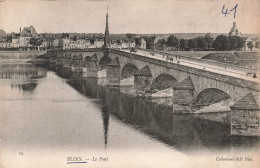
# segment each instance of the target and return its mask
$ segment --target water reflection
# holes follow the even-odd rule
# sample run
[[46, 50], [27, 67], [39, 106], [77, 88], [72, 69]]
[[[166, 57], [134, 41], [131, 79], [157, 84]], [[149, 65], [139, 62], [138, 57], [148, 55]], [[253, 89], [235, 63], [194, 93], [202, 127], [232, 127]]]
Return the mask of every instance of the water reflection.
[[29, 82], [31, 83], [17, 84], [11, 84], [11, 88], [13, 89], [14, 88], [19, 88], [19, 91], [27, 92], [31, 92], [35, 90], [35, 89], [38, 84], [37, 82], [33, 81]]
[[11, 88], [12, 89], [19, 89], [19, 93], [21, 91], [23, 92], [32, 93], [36, 88], [38, 84], [37, 79], [44, 78], [47, 76], [47, 71], [45, 68], [34, 66], [30, 64], [0, 64], [0, 79], [10, 80]]
[[46, 77], [47, 72], [46, 69], [40, 67], [36, 67], [30, 64], [0, 64], [0, 79], [36, 79]]
[[[75, 147], [76, 149], [87, 148], [104, 149], [108, 150], [122, 148], [148, 149], [155, 148], [160, 144], [186, 152], [186, 153], [203, 149], [228, 149], [240, 147], [253, 147], [259, 144], [259, 139], [251, 137], [236, 137], [230, 136], [230, 125], [199, 119], [192, 115], [172, 113], [172, 108], [171, 99], [150, 99], [135, 96], [133, 87], [109, 87], [99, 85], [99, 79], [95, 78], [86, 78], [81, 74], [73, 73], [69, 70], [56, 72], [60, 77], [57, 76], [54, 72], [48, 71], [48, 77], [46, 69], [29, 65], [8, 65], [1, 67], [8, 68], [0, 70], [9, 76], [7, 72], [18, 74], [16, 79], [14, 74], [11, 79], [0, 80], [0, 87], [4, 88], [6, 94], [1, 99], [0, 115], [6, 116], [12, 115], [9, 122], [19, 131], [15, 132], [9, 131], [3, 132], [9, 139], [8, 144], [28, 144], [29, 146], [60, 147], [63, 149]], [[30, 94], [22, 94], [17, 91], [25, 92]], [[10, 113], [9, 109], [14, 106], [18, 108], [13, 108]], [[26, 135], [22, 132], [26, 129]], [[41, 80], [44, 76], [47, 79]]]
[[109, 120], [110, 116], [109, 115], [109, 111], [108, 111], [105, 109], [103, 109], [102, 112], [103, 126], [104, 134], [104, 138], [105, 150], [107, 148], [108, 138], [108, 132]]
[[131, 87], [107, 87], [98, 85], [98, 79], [94, 78], [83, 78], [78, 74], [70, 73], [70, 78], [67, 83], [70, 85], [81, 93], [90, 98], [97, 99], [96, 103], [99, 104], [102, 110], [102, 114], [104, 129], [104, 142], [106, 147], [108, 142], [109, 144], [108, 135], [109, 118], [112, 116], [132, 127], [137, 130], [142, 132], [153, 138], [158, 140], [170, 146], [185, 152], [195, 151], [199, 149], [230, 149], [234, 147], [243, 147], [256, 147], [259, 143], [259, 138], [251, 137], [238, 137], [230, 136], [230, 125], [206, 120], [199, 119], [190, 114], [173, 114], [172, 109], [171, 100], [161, 99], [152, 100], [147, 98], [139, 97], [134, 97], [134, 89]]

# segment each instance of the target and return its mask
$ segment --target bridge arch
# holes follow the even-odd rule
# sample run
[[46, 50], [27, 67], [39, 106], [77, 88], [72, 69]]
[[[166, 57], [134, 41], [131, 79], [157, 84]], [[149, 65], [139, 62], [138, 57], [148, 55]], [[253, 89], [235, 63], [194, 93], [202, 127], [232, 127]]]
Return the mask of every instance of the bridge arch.
[[231, 98], [231, 96], [225, 92], [219, 89], [215, 88], [208, 88], [203, 90], [202, 90], [195, 99], [195, 105], [200, 106], [207, 106], [221, 101], [226, 100]]
[[122, 68], [121, 73], [121, 79], [125, 79], [128, 78], [133, 77], [135, 72], [139, 70], [138, 69], [135, 65], [131, 63], [128, 63]]
[[87, 67], [90, 61], [91, 57], [89, 56], [85, 56], [83, 59], [83, 66], [86, 67]]
[[89, 56], [85, 56], [84, 61], [85, 62], [89, 61], [91, 57]]
[[72, 59], [72, 64], [76, 66], [82, 66], [83, 64], [83, 59], [84, 59], [81, 53], [79, 54], [75, 54]]
[[99, 68], [102, 69], [106, 69], [106, 66], [111, 60], [112, 59], [107, 56], [104, 56], [100, 59], [99, 64]]
[[175, 84], [177, 83], [176, 77], [175, 79], [172, 75], [164, 73], [156, 77], [151, 86], [151, 89], [154, 90], [161, 90], [171, 87]]

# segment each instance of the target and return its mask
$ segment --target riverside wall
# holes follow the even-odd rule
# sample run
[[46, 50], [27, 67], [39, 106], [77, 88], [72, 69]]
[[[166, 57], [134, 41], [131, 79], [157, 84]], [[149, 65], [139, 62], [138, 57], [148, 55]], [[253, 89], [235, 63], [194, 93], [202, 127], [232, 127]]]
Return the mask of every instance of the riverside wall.
[[0, 63], [25, 63], [30, 60], [36, 58], [36, 57], [44, 55], [47, 52], [45, 51], [0, 51]]

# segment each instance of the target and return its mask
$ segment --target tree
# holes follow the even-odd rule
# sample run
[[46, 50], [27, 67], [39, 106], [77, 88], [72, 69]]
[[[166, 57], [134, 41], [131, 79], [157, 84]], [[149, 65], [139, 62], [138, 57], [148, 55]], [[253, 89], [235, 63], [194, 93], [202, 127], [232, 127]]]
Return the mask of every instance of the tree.
[[197, 47], [203, 50], [204, 49], [208, 46], [207, 41], [202, 37], [197, 37], [196, 39], [197, 43]]
[[214, 40], [210, 35], [210, 33], [207, 33], [204, 38], [204, 39], [207, 43], [207, 47], [205, 48], [212, 48], [212, 47]]
[[69, 38], [69, 33], [62, 33], [62, 38]]
[[179, 42], [179, 41], [176, 36], [172, 35], [170, 35], [167, 39], [167, 46], [170, 47], [176, 47], [177, 49]]
[[31, 38], [30, 39], [29, 44], [33, 46], [33, 47], [37, 47], [41, 45], [42, 45], [43, 41], [44, 40], [40, 37], [33, 37]]
[[146, 39], [146, 49], [154, 49], [154, 44], [155, 36], [148, 36], [150, 37], [146, 37], [145, 41]]
[[243, 41], [241, 37], [237, 36], [229, 36], [230, 46], [229, 50], [240, 50], [243, 46]]
[[237, 36], [236, 39], [237, 37], [237, 48], [238, 50], [242, 49], [243, 45], [244, 47], [244, 42], [242, 38]]
[[252, 52], [252, 50], [254, 46], [252, 42], [253, 41], [249, 41], [247, 44], [247, 46]]
[[180, 49], [182, 50], [186, 50], [184, 49], [188, 48], [188, 40], [182, 39], [180, 41]]
[[137, 34], [127, 33], [126, 36], [126, 38], [132, 40], [130, 39], [134, 39], [134, 38], [136, 35]]
[[215, 48], [215, 50], [221, 51], [225, 51], [229, 49], [230, 47], [230, 42], [227, 36], [221, 35], [217, 36], [217, 37], [213, 43], [213, 48]]
[[156, 49], [159, 50], [164, 50], [167, 46], [167, 44], [165, 43], [167, 43], [165, 39], [162, 39], [158, 40], [158, 41], [155, 45]]
[[188, 42], [189, 49], [190, 48], [197, 48], [197, 41], [194, 37], [193, 39], [189, 39]]
[[120, 41], [122, 40], [118, 39], [115, 41], [119, 44], [122, 42]]

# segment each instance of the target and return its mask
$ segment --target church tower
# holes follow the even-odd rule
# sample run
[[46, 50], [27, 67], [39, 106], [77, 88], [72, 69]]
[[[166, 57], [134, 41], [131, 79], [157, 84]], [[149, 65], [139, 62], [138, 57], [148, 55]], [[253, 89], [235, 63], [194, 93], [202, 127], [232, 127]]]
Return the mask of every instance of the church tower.
[[233, 22], [233, 26], [230, 31], [229, 34], [229, 36], [241, 36], [242, 35], [241, 32], [239, 32], [236, 26], [236, 22]]
[[108, 9], [107, 7], [106, 21], [105, 35], [104, 40], [104, 47], [108, 48], [109, 46], [110, 48], [110, 40], [109, 35], [108, 20]]

